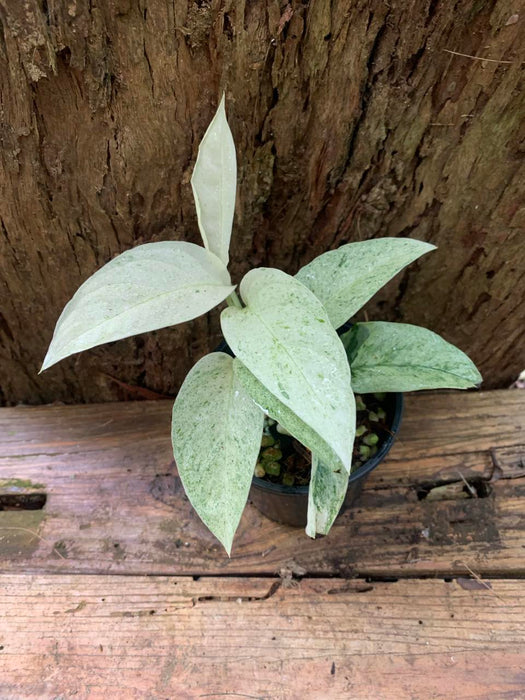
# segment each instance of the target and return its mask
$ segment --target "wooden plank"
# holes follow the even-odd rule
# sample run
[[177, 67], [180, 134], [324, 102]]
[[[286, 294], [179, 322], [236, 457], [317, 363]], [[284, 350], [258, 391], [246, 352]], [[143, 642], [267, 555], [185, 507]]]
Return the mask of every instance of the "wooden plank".
[[[470, 457], [470, 468], [477, 474], [484, 474], [491, 466], [486, 457], [490, 450], [523, 444], [525, 428], [525, 399], [523, 392], [502, 390], [487, 392], [424, 393], [406, 395], [402, 429], [390, 458], [381, 468], [384, 483], [411, 483], [435, 479], [443, 470], [442, 459], [446, 458], [452, 471], [461, 463], [458, 455]], [[65, 406], [61, 405], [6, 408], [0, 409], [0, 451], [5, 470], [8, 458], [37, 460], [47, 468], [53, 460], [44, 458], [100, 451], [109, 447], [119, 447], [126, 455], [126, 448], [132, 446], [131, 455], [139, 444], [158, 465], [166, 467], [172, 460], [169, 438], [172, 401], [156, 401]], [[398, 467], [400, 461], [411, 467], [402, 473]]]
[[66, 697], [119, 700], [216, 698], [229, 696], [283, 700], [308, 699], [446, 698], [485, 699], [522, 697], [525, 689], [525, 602], [523, 581], [488, 581], [488, 589], [478, 582], [432, 580], [366, 584], [335, 579], [302, 580], [288, 587], [273, 579], [135, 577], [60, 575], [34, 577], [21, 574], [0, 576], [0, 694], [3, 700], [22, 700]]
[[[287, 567], [318, 575], [404, 576], [464, 574], [469, 569], [496, 576], [520, 576], [525, 574], [525, 472], [522, 468], [525, 451], [525, 391], [408, 395], [403, 428], [389, 458], [367, 483], [358, 507], [343, 514], [328, 537], [311, 542], [301, 531], [271, 523], [252, 506], [247, 506], [235, 541], [232, 558], [228, 559], [216, 541], [201, 523], [184, 496], [174, 468], [169, 441], [170, 404], [163, 402], [2, 409], [0, 413], [0, 490], [18, 493], [41, 491], [48, 497], [43, 511], [0, 511], [0, 571], [190, 574], [273, 574]], [[424, 497], [435, 485], [471, 479], [484, 497], [435, 501]]]

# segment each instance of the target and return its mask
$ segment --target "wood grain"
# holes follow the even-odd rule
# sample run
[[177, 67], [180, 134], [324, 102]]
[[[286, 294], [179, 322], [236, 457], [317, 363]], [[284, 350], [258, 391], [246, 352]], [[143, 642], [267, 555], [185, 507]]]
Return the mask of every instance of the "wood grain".
[[[525, 391], [407, 395], [405, 421], [389, 458], [368, 481], [357, 507], [343, 514], [328, 537], [311, 541], [302, 532], [270, 522], [251, 506], [246, 508], [230, 560], [197, 518], [183, 494], [171, 456], [169, 433], [171, 401], [0, 409], [0, 509], [0, 567], [0, 697], [4, 700], [107, 700], [152, 700], [241, 697], [269, 700], [385, 700], [522, 698], [525, 688], [525, 467]], [[46, 495], [45, 508], [27, 511], [29, 501], [15, 500]], [[456, 498], [470, 487], [480, 497]], [[446, 484], [445, 500], [432, 500]], [[377, 578], [404, 577], [390, 582]]]
[[239, 193], [232, 247], [232, 274], [236, 283], [250, 267], [271, 265], [292, 273], [319, 253], [344, 243], [380, 236], [412, 236], [438, 244], [438, 250], [395, 279], [368, 307], [369, 318], [406, 321], [430, 327], [472, 355], [489, 387], [509, 385], [523, 368], [525, 274], [523, 184], [523, 108], [522, 68], [525, 57], [521, 22], [508, 22], [519, 10], [516, 0], [437, 1], [323, 0], [182, 0], [45, 2], [2, 0], [0, 7], [0, 137], [0, 278], [3, 284], [0, 323], [0, 402], [105, 401], [138, 396], [107, 377], [173, 395], [193, 363], [219, 342], [218, 312], [188, 324], [107, 345], [67, 360], [42, 375], [37, 375], [59, 313], [82, 281], [117, 254], [140, 243], [168, 239], [199, 241], [189, 180], [200, 140], [224, 90], [239, 157]]
[[31, 576], [20, 574], [0, 576], [0, 694], [3, 700], [45, 700], [49, 698], [144, 700], [243, 697], [271, 700], [313, 700], [451, 698], [486, 700], [522, 697], [525, 686], [525, 621], [524, 582], [494, 581], [470, 589], [463, 581], [412, 581], [366, 584], [335, 579], [302, 580], [289, 588], [272, 579], [237, 579], [91, 576]]
[[[44, 492], [48, 497], [43, 511], [0, 511], [0, 571], [67, 572], [141, 574], [274, 574], [286, 568], [316, 575], [373, 576], [467, 575], [469, 568], [481, 574], [525, 576], [525, 470], [525, 394], [517, 390], [480, 393], [419, 394], [406, 397], [406, 416], [398, 439], [387, 460], [368, 481], [358, 506], [342, 514], [328, 537], [312, 541], [301, 531], [270, 522], [249, 504], [246, 509], [229, 559], [199, 520], [184, 495], [174, 467], [169, 440], [170, 402], [161, 402], [1, 409], [0, 413], [0, 490], [4, 493]], [[457, 483], [459, 493], [464, 478], [480, 497], [461, 499], [432, 500], [425, 497], [432, 489], [446, 483]]]

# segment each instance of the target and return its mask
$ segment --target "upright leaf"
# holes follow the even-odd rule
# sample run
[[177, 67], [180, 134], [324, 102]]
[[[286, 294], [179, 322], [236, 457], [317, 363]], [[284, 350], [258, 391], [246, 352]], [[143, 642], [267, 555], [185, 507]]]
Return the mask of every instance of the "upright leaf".
[[198, 155], [191, 180], [196, 206], [199, 226], [205, 247], [216, 255], [227, 265], [229, 258], [229, 248], [235, 204], [236, 188], [236, 157], [234, 141], [226, 118], [224, 94], [216, 113], [205, 134], [199, 147]]
[[60, 316], [41, 371], [72, 354], [107, 342], [187, 321], [208, 311], [226, 298], [233, 290], [227, 269], [216, 256], [197, 245], [185, 242], [156, 242], [142, 245], [121, 254], [91, 276], [77, 291]]
[[436, 334], [424, 328], [408, 324], [381, 322], [357, 323], [341, 337], [348, 354], [351, 365], [353, 390], [359, 393], [381, 392], [401, 392], [425, 389], [448, 388], [464, 389], [473, 387], [481, 383], [482, 377], [472, 361], [460, 350]]
[[324, 305], [334, 327], [338, 328], [354, 315], [363, 305], [393, 277], [407, 265], [429, 251], [436, 249], [433, 245], [417, 240], [405, 238], [381, 238], [347, 244], [335, 250], [324, 253], [299, 270], [296, 277], [313, 292]]
[[230, 554], [233, 538], [246, 503], [260, 446], [263, 427], [263, 414], [248, 395], [234, 375], [232, 357], [223, 353], [212, 353], [201, 359], [188, 374], [179, 392], [173, 408], [172, 431], [173, 450], [179, 473], [187, 496], [202, 520]]
[[249, 272], [241, 282], [240, 291], [246, 306], [242, 309], [231, 307], [224, 310], [221, 316], [221, 324], [225, 338], [235, 354], [266, 389], [313, 431], [341, 461], [346, 471], [350, 470], [355, 424], [355, 404], [351, 388], [349, 366], [344, 349], [335, 331], [331, 326], [324, 307], [306, 287], [292, 277], [276, 269], [260, 268]]
[[336, 470], [320, 461], [317, 455], [313, 453], [311, 476], [309, 490], [308, 509], [306, 534], [314, 539], [316, 534], [327, 535], [343, 504], [348, 487], [349, 474], [343, 470]]

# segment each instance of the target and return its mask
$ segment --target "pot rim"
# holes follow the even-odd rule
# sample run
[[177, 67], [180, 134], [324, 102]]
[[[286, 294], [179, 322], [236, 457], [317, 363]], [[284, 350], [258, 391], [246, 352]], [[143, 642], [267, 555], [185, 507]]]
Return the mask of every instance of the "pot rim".
[[[365, 477], [383, 461], [393, 444], [400, 426], [403, 410], [403, 393], [399, 392], [391, 392], [394, 396], [394, 412], [390, 429], [392, 433], [385, 441], [375, 456], [368, 460], [354, 471], [351, 472], [349, 478], [349, 486]], [[288, 486], [271, 482], [255, 476], [252, 477], [252, 486], [259, 489], [277, 494], [284, 495], [308, 494], [310, 485]]]

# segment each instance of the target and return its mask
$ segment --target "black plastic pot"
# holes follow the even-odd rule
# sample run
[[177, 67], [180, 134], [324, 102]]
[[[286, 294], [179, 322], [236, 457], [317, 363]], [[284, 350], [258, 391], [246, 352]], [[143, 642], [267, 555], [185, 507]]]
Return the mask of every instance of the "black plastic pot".
[[[309, 485], [295, 486], [288, 486], [272, 483], [254, 476], [249, 498], [254, 505], [267, 517], [277, 522], [296, 527], [305, 527], [307, 522], [308, 491]], [[365, 481], [370, 472], [380, 464], [392, 446], [401, 423], [403, 407], [403, 393], [391, 393], [386, 395], [384, 406], [387, 416], [386, 422], [391, 432], [374, 457], [363, 464], [350, 474], [347, 494], [340, 512], [351, 507], [359, 496]], [[224, 340], [215, 350], [234, 356], [230, 348]], [[348, 323], [338, 330], [339, 335], [350, 328], [352, 323]]]
[[[307, 522], [308, 491], [309, 485], [297, 486], [288, 486], [272, 483], [254, 476], [250, 493], [250, 500], [264, 515], [277, 522], [296, 527], [305, 527]], [[401, 423], [403, 404], [403, 395], [399, 393], [386, 394], [384, 406], [387, 414], [387, 422], [392, 434], [385, 440], [375, 456], [363, 464], [350, 474], [347, 494], [340, 512], [351, 507], [359, 496], [367, 477], [382, 461], [392, 446]]]

